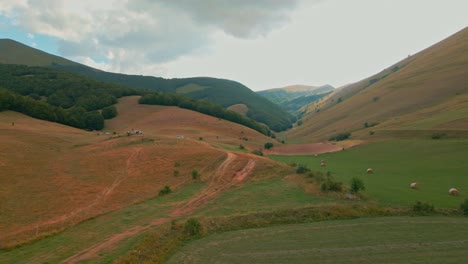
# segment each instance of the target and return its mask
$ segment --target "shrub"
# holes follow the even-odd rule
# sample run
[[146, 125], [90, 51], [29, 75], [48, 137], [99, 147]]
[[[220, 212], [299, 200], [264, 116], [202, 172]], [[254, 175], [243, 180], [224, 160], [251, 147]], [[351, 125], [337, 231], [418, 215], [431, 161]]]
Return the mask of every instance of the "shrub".
[[269, 142], [267, 143], [265, 143], [264, 146], [265, 149], [270, 149], [274, 146], [273, 143]]
[[328, 191], [341, 192], [342, 190], [342, 183], [340, 182], [335, 181], [332, 177], [328, 177], [326, 181], [321, 184], [321, 190], [324, 191]]
[[331, 139], [328, 140], [333, 141], [340, 141], [348, 139], [351, 135], [351, 133], [349, 132], [346, 132], [342, 133], [335, 135], [329, 138]]
[[298, 174], [302, 174], [310, 171], [310, 170], [307, 166], [303, 164], [298, 164], [300, 165], [297, 165], [296, 169], [296, 173]]
[[203, 137], [199, 137], [199, 141], [203, 141]]
[[173, 173], [174, 176], [179, 176], [180, 172], [178, 170], [174, 170]]
[[300, 119], [297, 123], [297, 126], [301, 126], [303, 123], [302, 119], [301, 121]]
[[311, 171], [307, 174], [307, 178], [308, 177], [314, 180], [315, 182], [320, 183], [324, 181], [324, 177], [322, 172], [318, 171]]
[[167, 195], [168, 194], [172, 192], [171, 188], [170, 187], [166, 185], [167, 186], [163, 186], [165, 187], [159, 191], [159, 196]]
[[447, 136], [446, 133], [433, 133], [431, 137], [433, 139], [442, 139], [446, 137]]
[[263, 156], [263, 152], [260, 150], [255, 150], [251, 152], [252, 154], [260, 156]]
[[180, 166], [180, 162], [176, 161], [175, 163], [174, 161], [174, 167], [179, 167]]
[[244, 150], [245, 148], [241, 143], [239, 146], [239, 149]]
[[373, 131], [369, 131], [369, 135], [374, 135], [376, 133]]
[[466, 216], [468, 216], [468, 199], [466, 199], [460, 206], [460, 209], [464, 212], [462, 213]]
[[424, 202], [425, 203], [418, 201], [413, 206], [413, 210], [414, 212], [423, 213], [430, 213], [435, 211], [434, 205]]
[[195, 236], [200, 234], [201, 232], [201, 224], [198, 219], [194, 218], [189, 218], [185, 224], [184, 229], [185, 233], [189, 236]]
[[193, 181], [194, 180], [196, 180], [200, 178], [200, 175], [198, 171], [194, 169], [191, 173]]
[[377, 102], [380, 98], [378, 97], [374, 97], [373, 100], [373, 102]]
[[351, 179], [351, 192], [353, 193], [357, 193], [361, 190], [365, 190], [365, 187], [363, 181], [360, 179], [355, 177]]

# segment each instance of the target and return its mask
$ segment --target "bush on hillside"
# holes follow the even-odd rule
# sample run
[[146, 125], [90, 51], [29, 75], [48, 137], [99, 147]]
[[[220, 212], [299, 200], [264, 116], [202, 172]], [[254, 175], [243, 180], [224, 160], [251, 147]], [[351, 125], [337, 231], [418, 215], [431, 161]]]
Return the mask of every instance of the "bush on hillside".
[[467, 216], [468, 216], [468, 199], [464, 199], [466, 200], [460, 205], [460, 209], [462, 210], [464, 215]]
[[348, 139], [351, 135], [351, 133], [349, 132], [343, 132], [345, 133], [340, 133], [329, 138], [330, 141], [340, 141]]
[[360, 179], [355, 177], [351, 179], [351, 192], [353, 193], [357, 193], [361, 190], [365, 190], [365, 187], [363, 181]]
[[260, 150], [253, 150], [251, 153], [255, 155], [262, 156], [263, 156], [263, 152]]
[[200, 175], [198, 171], [194, 169], [191, 173], [193, 181], [194, 180], [196, 180], [200, 178]]
[[302, 174], [310, 171], [310, 170], [307, 166], [303, 164], [299, 164], [296, 169], [296, 173], [298, 174]]
[[269, 142], [268, 142], [264, 144], [264, 148], [266, 149], [270, 149], [275, 145], [273, 143]]
[[434, 205], [424, 202], [417, 201], [413, 206], [413, 211], [419, 213], [431, 213], [435, 211]]
[[163, 196], [171, 193], [172, 191], [170, 187], [166, 185], [167, 186], [163, 186], [165, 187], [159, 191], [159, 196]]
[[201, 224], [198, 219], [194, 218], [189, 218], [185, 224], [184, 229], [185, 233], [189, 236], [196, 236], [200, 234], [201, 232]]
[[327, 191], [340, 192], [342, 191], [342, 183], [335, 180], [331, 177], [327, 177], [326, 181], [321, 184], [321, 190], [327, 192]]

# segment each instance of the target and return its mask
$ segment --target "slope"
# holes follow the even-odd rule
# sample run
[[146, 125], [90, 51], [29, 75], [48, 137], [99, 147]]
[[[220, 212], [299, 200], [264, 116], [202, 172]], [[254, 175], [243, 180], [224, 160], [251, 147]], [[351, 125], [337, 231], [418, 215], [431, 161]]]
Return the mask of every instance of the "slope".
[[[244, 143], [246, 150], [259, 149], [269, 138], [243, 126], [196, 112], [173, 107], [138, 105], [138, 97], [124, 97], [117, 106], [122, 115], [106, 122], [106, 130], [112, 132], [108, 134], [88, 132], [50, 122], [34, 119], [12, 111], [0, 112], [0, 144], [3, 150], [0, 156], [0, 165], [3, 173], [0, 179], [0, 246], [15, 244], [40, 238], [101, 214], [118, 209], [155, 197], [164, 186], [170, 186], [173, 191], [193, 183], [191, 172], [195, 169], [201, 176], [200, 182], [208, 180], [227, 155], [228, 149], [240, 151], [234, 164], [228, 166], [222, 177], [231, 175], [247, 164], [249, 160], [257, 160], [262, 158], [243, 153], [238, 147], [241, 135], [249, 140]], [[144, 134], [127, 136], [126, 132], [133, 129], [142, 129]], [[258, 164], [273, 163], [265, 160]]]
[[102, 71], [52, 55], [22, 44], [12, 40], [4, 39], [0, 39], [0, 63], [22, 64], [33, 66], [44, 66], [65, 71], [81, 74], [92, 78], [96, 80], [118, 84], [133, 88], [146, 89], [160, 92], [171, 93], [181, 93], [189, 97], [205, 100], [219, 105], [226, 108], [233, 105], [241, 103], [247, 105], [248, 109], [247, 116], [259, 122], [264, 123], [274, 130], [279, 131], [285, 130], [290, 127], [295, 118], [275, 104], [258, 95], [245, 86], [237, 82], [228, 80], [204, 77], [173, 79], [167, 79], [149, 76], [119, 74]]
[[384, 123], [397, 120], [404, 115], [406, 120], [420, 120], [440, 113], [450, 105], [453, 111], [451, 115], [461, 122], [459, 127], [453, 123], [454, 118], [446, 117], [446, 122], [452, 122], [451, 128], [467, 129], [466, 126], [461, 125], [468, 116], [463, 111], [468, 105], [465, 99], [468, 92], [466, 77], [468, 73], [468, 27], [452, 36], [415, 55], [409, 57], [373, 76], [354, 84], [349, 85], [338, 90], [321, 101], [310, 105], [303, 119], [303, 125], [296, 128], [287, 133], [288, 137], [299, 138], [306, 141], [311, 141], [327, 139], [334, 134], [347, 131], [352, 132], [381, 123], [372, 130], [378, 130], [380, 126], [389, 129], [398, 129], [410, 125], [397, 122], [393, 122], [391, 126]]
[[332, 92], [335, 89], [330, 85], [317, 86], [295, 85], [279, 88], [275, 88], [257, 92], [258, 94], [279, 105], [284, 109], [293, 115], [297, 115], [299, 110], [304, 106], [316, 101]]

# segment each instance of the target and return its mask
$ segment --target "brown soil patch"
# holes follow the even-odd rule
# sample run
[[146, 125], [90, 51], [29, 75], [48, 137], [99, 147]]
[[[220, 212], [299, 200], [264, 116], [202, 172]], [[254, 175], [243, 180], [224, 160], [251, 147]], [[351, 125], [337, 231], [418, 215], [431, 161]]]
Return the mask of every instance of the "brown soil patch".
[[284, 145], [272, 148], [272, 149], [263, 151], [268, 155], [310, 155], [326, 153], [333, 152], [342, 151], [343, 147], [338, 145], [327, 143], [315, 143], [313, 144], [306, 144], [288, 145]]

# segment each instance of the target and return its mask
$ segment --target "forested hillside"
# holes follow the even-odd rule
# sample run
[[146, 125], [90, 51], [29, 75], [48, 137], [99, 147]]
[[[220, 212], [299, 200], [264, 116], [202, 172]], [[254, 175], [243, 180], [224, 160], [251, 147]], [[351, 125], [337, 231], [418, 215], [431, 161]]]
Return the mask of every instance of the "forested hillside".
[[32, 66], [43, 66], [67, 72], [76, 73], [99, 81], [117, 84], [132, 88], [145, 89], [166, 93], [175, 93], [182, 94], [188, 97], [207, 101], [216, 104], [225, 108], [238, 104], [245, 104], [248, 108], [247, 116], [257, 121], [265, 124], [275, 131], [287, 130], [296, 119], [279, 106], [269, 101], [238, 82], [222, 79], [203, 77], [172, 79], [166, 79], [158, 77], [137, 75], [130, 75], [107, 72], [95, 69], [39, 50], [9, 39], [0, 39], [0, 63], [9, 64], [18, 64]]
[[32, 67], [20, 65], [14, 65], [0, 64], [0, 92], [0, 110], [11, 110], [27, 114], [33, 117], [60, 123], [79, 128], [101, 130], [104, 125], [104, 119], [111, 118], [118, 114], [112, 105], [116, 103], [118, 98], [131, 95], [144, 95], [140, 102], [147, 104], [156, 104], [178, 106], [235, 122], [252, 128], [266, 135], [270, 134], [269, 129], [251, 119], [211, 103], [189, 98], [176, 94], [164, 94], [138, 89], [129, 88], [121, 85], [97, 81], [83, 76], [42, 67]]

